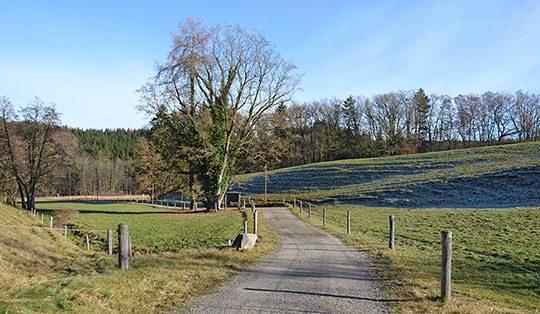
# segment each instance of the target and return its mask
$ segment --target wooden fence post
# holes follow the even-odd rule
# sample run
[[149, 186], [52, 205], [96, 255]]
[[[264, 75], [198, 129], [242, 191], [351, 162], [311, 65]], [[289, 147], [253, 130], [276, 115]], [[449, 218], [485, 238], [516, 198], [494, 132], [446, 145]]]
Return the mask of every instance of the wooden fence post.
[[86, 235], [86, 239], [87, 249], [89, 252], [90, 248], [89, 235], [87, 234]]
[[44, 222], [44, 214], [41, 214], [41, 221], [43, 225]]
[[389, 229], [390, 227], [389, 234], [389, 247], [390, 249], [394, 249], [394, 244], [395, 230], [394, 217], [395, 216], [391, 215], [389, 217]]
[[64, 234], [66, 240], [67, 238], [67, 225], [65, 225], [64, 228]]
[[348, 211], [347, 214], [347, 234], [350, 234], [351, 229], [350, 228], [350, 211]]
[[128, 231], [128, 235], [129, 251], [129, 259], [133, 259], [133, 256], [132, 245], [130, 237], [130, 233]]
[[255, 213], [256, 209], [255, 210], [255, 205], [254, 200], [251, 200], [251, 209], [252, 213]]
[[297, 208], [296, 207], [296, 196], [293, 200], [293, 209]]
[[282, 199], [282, 203], [285, 204], [285, 198], [283, 195]]
[[312, 209], [311, 204], [310, 202], [308, 212], [308, 218], [312, 218], [311, 217], [312, 210], [310, 209]]
[[119, 268], [124, 270], [129, 268], [129, 234], [128, 225], [123, 223], [118, 225], [118, 234], [119, 240], [118, 238], [119, 248], [118, 254], [119, 260]]
[[303, 209], [303, 202], [302, 201], [298, 201], [300, 202], [300, 207], [299, 205], [300, 209], [300, 213], [302, 213]]
[[50, 229], [54, 228], [53, 227], [53, 216], [51, 216], [50, 219]]
[[451, 272], [452, 250], [452, 232], [449, 230], [443, 230], [441, 234], [442, 234], [442, 248], [441, 283], [441, 298], [444, 302], [451, 298]]
[[254, 220], [254, 232], [252, 233], [257, 234], [258, 218], [258, 210], [255, 209], [253, 216]]
[[246, 220], [244, 220], [244, 233], [247, 234], [248, 232], [248, 221]]
[[327, 225], [326, 224], [326, 208], [323, 208], [323, 226]]
[[108, 254], [111, 255], [113, 254], [112, 239], [112, 229], [107, 229], [107, 236], [108, 250]]

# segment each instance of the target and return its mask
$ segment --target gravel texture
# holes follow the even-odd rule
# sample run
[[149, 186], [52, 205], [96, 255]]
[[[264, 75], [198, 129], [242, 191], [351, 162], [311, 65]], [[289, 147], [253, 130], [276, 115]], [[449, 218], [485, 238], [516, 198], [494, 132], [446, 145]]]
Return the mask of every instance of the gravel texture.
[[189, 313], [389, 313], [387, 304], [380, 291], [380, 282], [373, 269], [373, 265], [366, 254], [343, 244], [339, 239], [318, 228], [304, 222], [295, 216], [287, 208], [264, 208], [262, 212], [278, 236], [279, 241], [276, 250], [260, 262], [254, 265], [211, 294], [197, 301]]

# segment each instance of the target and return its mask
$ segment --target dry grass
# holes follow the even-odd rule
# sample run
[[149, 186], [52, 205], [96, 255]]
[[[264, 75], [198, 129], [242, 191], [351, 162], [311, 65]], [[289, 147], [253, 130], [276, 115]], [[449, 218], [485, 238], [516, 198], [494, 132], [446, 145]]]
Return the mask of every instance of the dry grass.
[[[128, 271], [122, 271], [116, 268], [116, 257], [112, 257], [100, 252], [88, 252], [81, 249], [69, 240], [65, 240], [60, 232], [43, 228], [29, 229], [0, 227], [0, 312], [4, 313], [142, 313], [167, 312], [175, 307], [184, 306], [193, 298], [210, 291], [253, 262], [261, 258], [273, 250], [277, 240], [265, 220], [261, 218], [260, 227], [260, 242], [252, 252], [239, 252], [229, 248], [206, 248], [182, 250], [176, 253], [169, 253], [137, 255]], [[0, 224], [42, 226], [26, 212], [0, 204]]]

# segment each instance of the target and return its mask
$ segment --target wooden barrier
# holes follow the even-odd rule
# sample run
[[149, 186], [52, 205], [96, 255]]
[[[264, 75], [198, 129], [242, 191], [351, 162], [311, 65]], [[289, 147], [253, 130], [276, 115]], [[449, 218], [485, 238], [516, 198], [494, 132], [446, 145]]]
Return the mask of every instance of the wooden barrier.
[[119, 248], [118, 252], [119, 264], [120, 269], [124, 270], [129, 268], [129, 248], [130, 244], [129, 241], [129, 234], [128, 225], [123, 223], [118, 225], [118, 237]]
[[253, 234], [257, 234], [258, 220], [258, 211], [256, 208], [253, 214], [254, 228]]
[[347, 214], [347, 234], [350, 234], [351, 233], [350, 222], [350, 211], [348, 211]]
[[395, 232], [394, 217], [395, 216], [391, 215], [389, 217], [389, 247], [390, 249], [394, 249], [394, 242]]
[[451, 298], [451, 273], [452, 251], [452, 232], [448, 230], [444, 230], [441, 232], [442, 238], [442, 253], [441, 276], [441, 298], [444, 302]]
[[107, 229], [107, 238], [108, 250], [108, 254], [111, 255], [113, 254], [113, 249], [112, 244], [113, 246], [112, 237], [112, 229]]

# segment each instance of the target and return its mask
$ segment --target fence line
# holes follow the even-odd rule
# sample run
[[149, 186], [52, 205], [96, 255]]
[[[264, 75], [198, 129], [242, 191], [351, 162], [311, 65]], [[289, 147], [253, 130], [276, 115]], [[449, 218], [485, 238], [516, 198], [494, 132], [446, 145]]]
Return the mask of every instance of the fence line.
[[[36, 228], [40, 228], [50, 230], [59, 230], [63, 231], [65, 228], [54, 228], [39, 226], [28, 226], [14, 225], [10, 225], [0, 224], [0, 226], [4, 227], [21, 228], [29, 228], [27, 229]], [[93, 232], [107, 232], [107, 230], [101, 230], [97, 229], [93, 230], [89, 229], [71, 229], [71, 228], [67, 230], [74, 231]]]
[[540, 272], [536, 272], [518, 265], [514, 264], [503, 258], [487, 253], [475, 248], [469, 247], [464, 246], [466, 245], [460, 244], [459, 245], [462, 250], [481, 255], [492, 258], [496, 260], [507, 264], [524, 271], [535, 275], [540, 276]]
[[[233, 238], [239, 234], [243, 229], [244, 231], [244, 222], [241, 227], [234, 233], [232, 237], [228, 238], [229, 240], [233, 240]], [[248, 223], [253, 219], [253, 214], [252, 217], [247, 220], [247, 224]]]
[[[454, 249], [460, 249], [472, 253], [488, 257], [516, 268], [523, 271], [540, 277], [540, 272], [537, 272], [513, 263], [507, 260], [503, 257], [499, 257], [483, 251], [479, 249], [472, 247], [468, 247], [454, 240]], [[414, 241], [428, 245], [432, 246], [433, 245], [442, 245], [441, 241], [433, 241], [411, 238], [413, 237], [409, 237], [395, 233], [394, 236]], [[540, 278], [536, 279], [540, 281]]]

